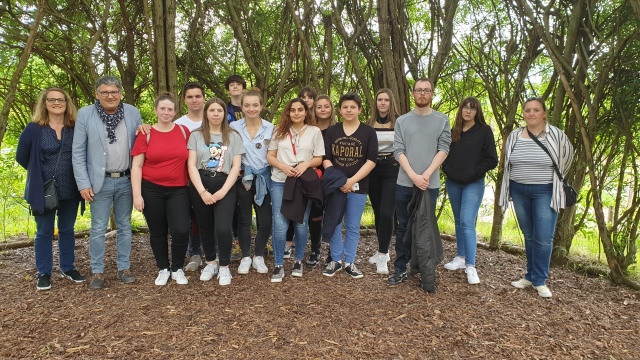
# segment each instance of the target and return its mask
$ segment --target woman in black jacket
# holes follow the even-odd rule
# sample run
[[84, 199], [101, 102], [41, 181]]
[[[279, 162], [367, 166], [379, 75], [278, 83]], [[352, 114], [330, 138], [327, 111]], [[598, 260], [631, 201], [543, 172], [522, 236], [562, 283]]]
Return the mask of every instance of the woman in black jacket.
[[447, 177], [446, 186], [455, 220], [455, 228], [458, 256], [443, 266], [449, 270], [466, 269], [468, 284], [478, 284], [480, 281], [475, 268], [475, 262], [477, 242], [476, 233], [476, 218], [484, 195], [485, 175], [488, 171], [495, 168], [498, 163], [495, 141], [491, 128], [486, 124], [480, 104], [476, 97], [468, 97], [461, 102], [452, 131], [452, 141], [449, 154], [443, 165], [443, 170]]

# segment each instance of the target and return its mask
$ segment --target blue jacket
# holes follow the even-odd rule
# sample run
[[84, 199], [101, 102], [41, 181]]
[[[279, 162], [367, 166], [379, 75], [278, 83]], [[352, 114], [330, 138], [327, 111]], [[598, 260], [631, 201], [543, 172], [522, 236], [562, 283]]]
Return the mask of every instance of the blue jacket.
[[347, 182], [348, 178], [344, 172], [332, 165], [324, 171], [322, 179], [322, 189], [325, 201], [325, 210], [322, 225], [322, 241], [328, 244], [337, 226], [341, 223], [344, 216], [346, 205], [347, 194], [343, 193], [339, 188]]
[[16, 160], [21, 166], [27, 170], [27, 178], [24, 195], [24, 198], [34, 211], [40, 213], [44, 213], [44, 190], [43, 185], [44, 181], [42, 177], [42, 153], [41, 149], [42, 135], [42, 127], [36, 123], [31, 122], [25, 128], [20, 136], [16, 153]]

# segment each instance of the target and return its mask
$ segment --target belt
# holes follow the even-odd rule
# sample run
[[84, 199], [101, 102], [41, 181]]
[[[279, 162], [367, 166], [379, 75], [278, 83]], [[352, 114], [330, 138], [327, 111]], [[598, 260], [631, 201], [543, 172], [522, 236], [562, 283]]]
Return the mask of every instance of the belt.
[[105, 172], [106, 177], [117, 178], [123, 177], [129, 175], [130, 175], [130, 170], [128, 169], [122, 172]]
[[377, 160], [383, 160], [392, 159], [396, 160], [395, 159], [393, 155], [382, 155], [384, 156], [379, 156], [378, 155]]
[[203, 170], [205, 169], [198, 169], [199, 174], [205, 176], [210, 177], [214, 177], [219, 176], [217, 177], [223, 176], [227, 176], [228, 174], [222, 172]]

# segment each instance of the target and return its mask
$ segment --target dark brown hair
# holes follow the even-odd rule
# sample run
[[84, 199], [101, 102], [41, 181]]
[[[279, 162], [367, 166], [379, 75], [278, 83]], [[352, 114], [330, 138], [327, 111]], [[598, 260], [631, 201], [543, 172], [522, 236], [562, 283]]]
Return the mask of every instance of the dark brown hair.
[[274, 138], [278, 140], [282, 139], [287, 136], [293, 123], [290, 117], [290, 111], [293, 104], [297, 102], [301, 104], [305, 110], [305, 118], [304, 123], [308, 125], [315, 125], [313, 118], [310, 111], [307, 106], [306, 102], [299, 98], [294, 98], [287, 103], [284, 109], [276, 126]]
[[464, 107], [468, 105], [471, 108], [476, 110], [474, 121], [482, 125], [487, 125], [484, 117], [480, 102], [476, 97], [468, 97], [463, 99], [458, 108], [453, 128], [451, 132], [452, 138], [452, 143], [460, 140], [461, 135], [463, 128], [464, 120], [462, 116], [462, 112]]

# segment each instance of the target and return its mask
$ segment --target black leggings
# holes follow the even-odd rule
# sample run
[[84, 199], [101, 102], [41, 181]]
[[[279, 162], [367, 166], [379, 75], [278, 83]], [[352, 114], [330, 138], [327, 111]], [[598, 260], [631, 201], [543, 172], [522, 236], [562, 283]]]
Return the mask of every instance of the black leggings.
[[[216, 240], [218, 249], [220, 266], [228, 266], [230, 262], [231, 251], [233, 239], [232, 230], [232, 222], [236, 200], [236, 189], [233, 185], [224, 198], [212, 205], [205, 205], [194, 186], [190, 184], [189, 189], [192, 205], [197, 217], [201, 238], [206, 260], [211, 261], [215, 260], [216, 256]], [[227, 178], [226, 174], [219, 173], [216, 177], [210, 177], [206, 175], [201, 175], [201, 179], [205, 189], [213, 194], [223, 186]]]
[[[150, 236], [150, 244], [159, 269], [170, 269], [174, 272], [184, 267], [184, 255], [187, 250], [190, 224], [190, 206], [189, 195], [187, 186], [175, 187], [169, 187], [142, 180], [141, 193], [144, 200], [144, 206], [143, 213], [149, 228]], [[171, 244], [171, 265], [169, 261], [168, 231], [170, 231], [172, 239]]]
[[262, 205], [259, 206], [253, 202], [256, 192], [254, 180], [251, 188], [248, 192], [244, 187], [240, 178], [236, 184], [236, 191], [238, 206], [237, 210], [238, 218], [238, 237], [243, 257], [250, 257], [252, 215], [253, 209], [255, 206], [258, 228], [255, 241], [254, 255], [259, 256], [263, 256], [265, 248], [272, 230], [272, 208], [270, 195], [267, 193], [264, 198]]
[[396, 184], [398, 175], [399, 167], [398, 162], [391, 158], [378, 160], [375, 167], [369, 177], [369, 195], [375, 218], [375, 225], [378, 241], [378, 252], [383, 253], [388, 253], [390, 243], [394, 225], [395, 203]]

